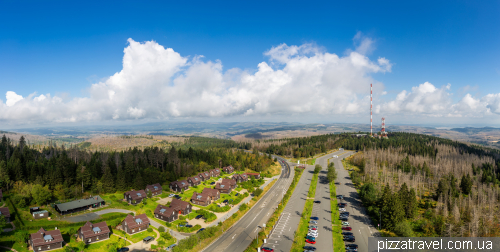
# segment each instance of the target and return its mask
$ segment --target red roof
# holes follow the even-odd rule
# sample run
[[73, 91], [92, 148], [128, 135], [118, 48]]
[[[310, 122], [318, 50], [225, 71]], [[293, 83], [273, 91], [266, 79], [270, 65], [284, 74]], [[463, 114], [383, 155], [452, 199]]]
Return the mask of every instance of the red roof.
[[35, 246], [46, 245], [63, 242], [64, 241], [61, 234], [60, 230], [56, 229], [57, 230], [46, 231], [45, 229], [41, 228], [37, 233], [31, 234], [30, 235], [30, 239], [32, 242], [34, 247]]
[[0, 212], [2, 216], [10, 217], [10, 212], [8, 208], [9, 207], [2, 207], [4, 208], [0, 208]]
[[202, 192], [202, 194], [205, 194], [211, 197], [217, 197], [219, 195], [219, 191], [215, 189], [209, 188], [204, 188]]
[[83, 235], [84, 239], [90, 238], [96, 236], [107, 233], [110, 233], [110, 231], [106, 222], [104, 221], [102, 222], [101, 222], [93, 224], [91, 222], [87, 222], [84, 226], [81, 227], [81, 231]]
[[175, 209], [177, 211], [182, 211], [189, 207], [189, 203], [184, 201], [173, 198], [171, 202], [170, 207]]

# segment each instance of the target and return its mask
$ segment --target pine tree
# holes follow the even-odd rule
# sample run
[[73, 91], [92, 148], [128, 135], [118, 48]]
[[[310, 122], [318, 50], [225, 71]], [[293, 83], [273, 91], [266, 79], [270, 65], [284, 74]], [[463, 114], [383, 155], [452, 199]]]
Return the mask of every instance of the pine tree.
[[125, 191], [128, 189], [127, 184], [125, 173], [121, 167], [118, 167], [117, 171], [116, 188], [117, 190], [121, 191]]
[[113, 177], [111, 173], [111, 170], [108, 166], [105, 170], [104, 174], [101, 179], [102, 185], [103, 183], [103, 188], [106, 193], [114, 192], [114, 181]]
[[411, 188], [408, 194], [406, 213], [406, 217], [407, 219], [411, 219], [416, 215], [418, 208], [418, 201], [416, 195], [415, 189], [413, 188]]
[[466, 175], [468, 176], [463, 175], [461, 179], [460, 186], [462, 193], [466, 194], [467, 196], [471, 191], [473, 183], [471, 178], [469, 174]]
[[143, 179], [142, 178], [140, 170], [139, 172], [137, 172], [135, 177], [134, 184], [134, 188], [137, 190], [142, 190], [144, 187]]
[[385, 228], [392, 231], [397, 224], [404, 220], [405, 216], [405, 211], [402, 203], [400, 199], [397, 195], [393, 195], [390, 199], [388, 209], [387, 207], [388, 212], [384, 215], [386, 215], [386, 224]]

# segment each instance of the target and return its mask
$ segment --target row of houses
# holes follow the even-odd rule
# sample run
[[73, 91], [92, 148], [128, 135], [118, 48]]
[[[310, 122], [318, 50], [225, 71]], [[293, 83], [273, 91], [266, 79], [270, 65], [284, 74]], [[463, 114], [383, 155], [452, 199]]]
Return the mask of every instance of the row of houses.
[[[169, 187], [171, 191], [182, 192], [180, 191], [186, 190], [190, 187], [199, 185], [202, 182], [208, 180], [213, 177], [218, 177], [221, 173], [221, 169], [218, 168], [207, 171], [198, 173], [198, 175], [192, 177], [188, 177], [188, 178], [184, 180], [171, 182]], [[222, 172], [223, 171], [227, 173], [230, 173], [234, 172], [234, 168], [231, 166], [226, 167], [222, 168]]]
[[132, 190], [124, 193], [124, 200], [128, 202], [130, 204], [136, 204], [141, 203], [143, 199], [147, 198], [148, 193], [151, 193], [152, 196], [156, 196], [162, 194], [162, 189], [161, 184], [157, 183], [152, 185], [147, 185], [145, 190], [137, 190], [139, 191]]

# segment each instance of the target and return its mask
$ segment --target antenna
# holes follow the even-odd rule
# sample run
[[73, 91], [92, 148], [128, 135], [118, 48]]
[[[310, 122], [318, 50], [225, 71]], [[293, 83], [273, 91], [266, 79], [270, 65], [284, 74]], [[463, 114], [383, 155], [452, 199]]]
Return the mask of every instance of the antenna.
[[373, 127], [372, 122], [372, 106], [373, 108], [372, 101], [372, 84], [370, 84], [370, 136], [373, 136], [373, 132], [372, 127]]
[[381, 136], [385, 138], [387, 138], [387, 133], [385, 129], [386, 129], [385, 124], [385, 119], [386, 118], [382, 117], [381, 122]]

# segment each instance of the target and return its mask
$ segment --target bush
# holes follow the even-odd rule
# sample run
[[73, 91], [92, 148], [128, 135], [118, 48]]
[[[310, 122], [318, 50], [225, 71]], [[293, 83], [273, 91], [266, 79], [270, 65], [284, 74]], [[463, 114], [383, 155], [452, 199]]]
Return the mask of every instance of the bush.
[[180, 215], [179, 218], [181, 220], [186, 220], [186, 217], [184, 215]]
[[172, 239], [172, 237], [169, 232], [162, 232], [164, 233], [160, 233], [160, 237], [166, 240], [168, 240]]
[[166, 222], [166, 226], [170, 228], [172, 227], [172, 224], [168, 222]]
[[246, 204], [242, 204], [239, 208], [240, 211], [245, 211], [247, 209], [247, 205]]
[[161, 225], [158, 229], [158, 230], [160, 233], [165, 232], [165, 228], [162, 226]]
[[153, 232], [153, 229], [150, 227], [148, 227], [147, 230], [149, 232]]
[[323, 168], [319, 165], [316, 165], [314, 171], [315, 174], [318, 174], [322, 169]]
[[412, 237], [414, 236], [413, 231], [410, 225], [407, 221], [405, 221], [398, 223], [394, 228], [394, 233], [400, 237]]
[[259, 188], [255, 190], [253, 194], [255, 195], [253, 196], [259, 197], [263, 192], [263, 190]]

